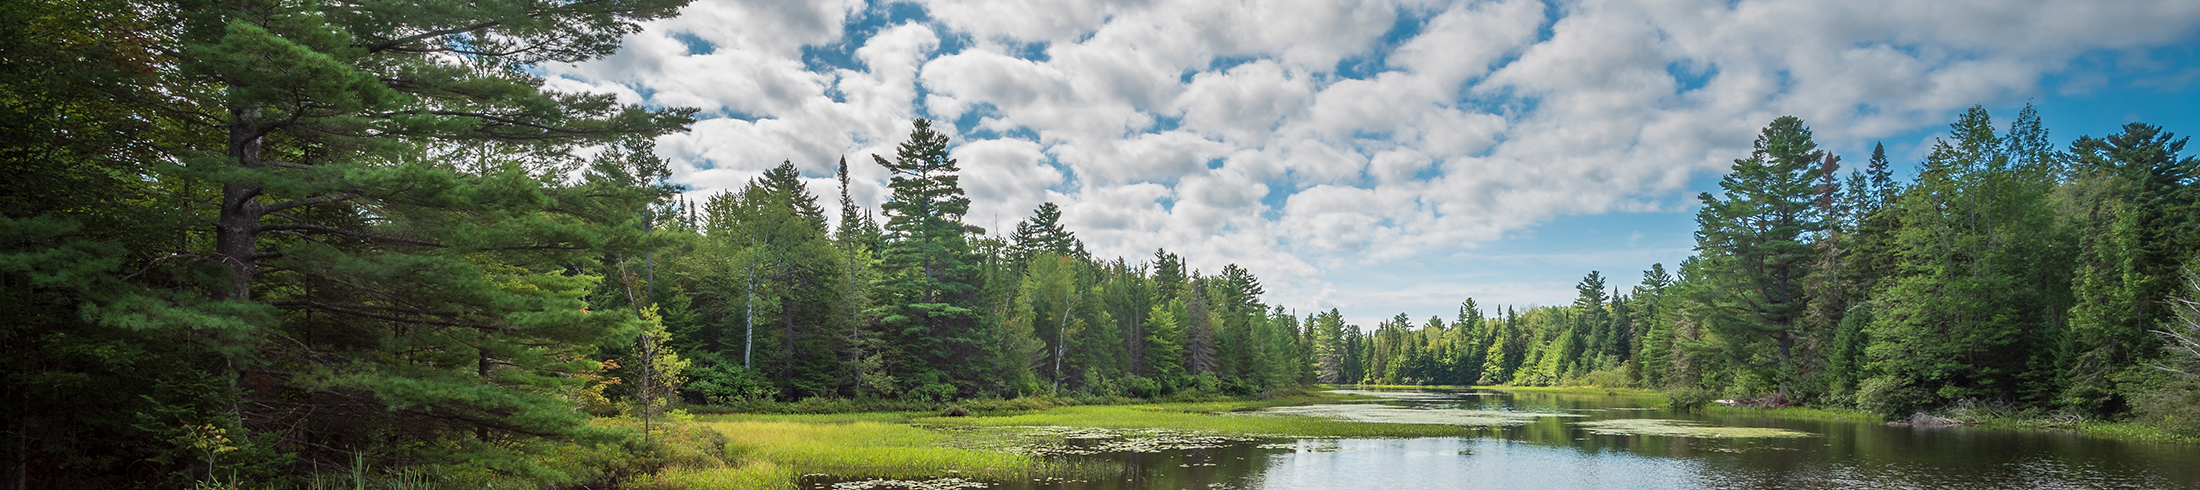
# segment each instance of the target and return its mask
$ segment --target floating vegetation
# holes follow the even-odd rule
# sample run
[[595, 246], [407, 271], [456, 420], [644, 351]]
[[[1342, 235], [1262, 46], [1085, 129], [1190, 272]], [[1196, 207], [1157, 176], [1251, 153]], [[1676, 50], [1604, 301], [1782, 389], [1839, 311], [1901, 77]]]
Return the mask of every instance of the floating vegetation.
[[[1468, 435], [1469, 430], [1456, 425], [1432, 424], [1355, 422], [1331, 417], [1316, 417], [1269, 414], [1262, 416], [1223, 416], [1219, 412], [1235, 415], [1260, 414], [1260, 411], [1234, 412], [1247, 407], [1246, 403], [1224, 404], [1176, 404], [1061, 407], [1041, 412], [1004, 416], [923, 418], [911, 423], [943, 429], [1030, 426], [1067, 426], [1118, 429], [1165, 429], [1250, 437], [1442, 437]], [[1318, 406], [1375, 407], [1363, 404], [1317, 405]]]
[[1256, 447], [1263, 449], [1294, 450], [1300, 452], [1335, 452], [1340, 450], [1341, 446], [1333, 440], [1302, 440], [1287, 442], [1281, 442], [1261, 444]]
[[1810, 437], [1816, 434], [1777, 428], [1716, 426], [1694, 421], [1665, 419], [1616, 419], [1585, 422], [1577, 424], [1593, 434], [1606, 435], [1646, 435], [1700, 438], [1783, 438]]
[[1001, 450], [1036, 456], [1085, 455], [1112, 453], [1150, 453], [1173, 450], [1212, 449], [1258, 440], [1252, 437], [1233, 436], [1202, 432], [1162, 429], [1118, 429], [1052, 426], [1001, 427], [969, 432], [970, 436], [960, 438], [950, 445], [975, 449]]
[[1250, 413], [1258, 415], [1314, 417], [1353, 422], [1395, 424], [1420, 424], [1466, 426], [1514, 426], [1525, 425], [1543, 417], [1581, 417], [1573, 414], [1496, 411], [1442, 408], [1430, 409], [1417, 409], [1383, 405], [1351, 404], [1332, 404], [1269, 408]]
[[928, 480], [909, 480], [875, 479], [835, 483], [830, 486], [834, 490], [866, 490], [889, 489], [920, 490], [957, 490], [987, 488], [990, 484], [958, 478], [948, 477]]
[[1445, 393], [1398, 391], [1330, 390], [1329, 393], [1382, 398], [1385, 401], [1450, 401], [1456, 398], [1455, 394]]

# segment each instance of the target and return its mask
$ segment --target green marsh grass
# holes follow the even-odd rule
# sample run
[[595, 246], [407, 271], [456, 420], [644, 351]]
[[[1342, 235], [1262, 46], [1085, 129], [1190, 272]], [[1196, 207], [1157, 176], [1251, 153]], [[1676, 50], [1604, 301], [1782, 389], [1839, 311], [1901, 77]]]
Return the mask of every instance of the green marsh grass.
[[1472, 434], [1477, 428], [1450, 425], [1347, 422], [1322, 418], [1295, 416], [1266, 416], [1228, 413], [1274, 405], [1257, 402], [1209, 402], [1205, 403], [1091, 406], [1062, 407], [1041, 412], [989, 417], [934, 417], [911, 420], [913, 424], [955, 427], [1059, 426], [1122, 429], [1162, 429], [1256, 436], [1368, 437], [1401, 437], [1456, 436]]
[[1660, 391], [1632, 388], [1572, 387], [1538, 387], [1516, 386], [1479, 386], [1475, 388], [1499, 391], [1531, 393], [1566, 394], [1599, 395], [1610, 395], [1649, 398], [1662, 398], [1666, 395]]
[[1703, 408], [1704, 413], [1727, 415], [1737, 415], [1756, 416], [1795, 420], [1853, 422], [1876, 423], [1882, 421], [1882, 416], [1872, 412], [1833, 408], [1798, 407], [1776, 408], [1746, 408], [1719, 406], [1714, 405]]
[[1002, 479], [1044, 477], [1070, 477], [1114, 473], [1118, 468], [1093, 463], [1067, 464], [1006, 451], [951, 447], [955, 434], [902, 424], [911, 414], [889, 413], [885, 414], [846, 414], [698, 417], [698, 423], [720, 431], [728, 437], [727, 453], [734, 461], [765, 461], [798, 474], [826, 474], [840, 477], [912, 478], [950, 476], [983, 479]]
[[797, 488], [796, 481], [800, 474], [791, 469], [769, 461], [757, 461], [736, 467], [697, 469], [673, 469], [637, 482], [636, 487], [647, 490], [674, 490], [697, 489], [792, 490]]
[[2044, 418], [1998, 417], [1988, 417], [1968, 421], [1969, 425], [1978, 427], [2043, 431], [2071, 431], [2094, 437], [2117, 440], [2156, 443], [2185, 444], [2200, 444], [2200, 437], [2183, 435], [2136, 423], [2128, 422], [2094, 421], [2067, 422]]

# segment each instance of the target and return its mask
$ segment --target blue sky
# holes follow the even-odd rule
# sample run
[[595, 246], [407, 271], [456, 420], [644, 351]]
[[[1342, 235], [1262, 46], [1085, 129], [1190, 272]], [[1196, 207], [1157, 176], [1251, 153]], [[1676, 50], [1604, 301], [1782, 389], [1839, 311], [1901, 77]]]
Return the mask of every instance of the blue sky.
[[661, 137], [658, 150], [697, 196], [726, 191], [785, 159], [801, 167], [819, 195], [833, 195], [833, 162], [846, 155], [855, 169], [857, 201], [874, 207], [886, 196], [872, 154], [890, 155], [915, 117], [931, 118], [950, 130], [974, 206], [966, 221], [1001, 231], [1049, 200], [1065, 207], [1064, 221], [1098, 254], [1142, 259], [1163, 246], [1209, 272], [1236, 262], [1262, 277], [1272, 302], [1304, 312], [1335, 307], [1363, 326], [1396, 314], [1450, 317], [1467, 296], [1487, 305], [1566, 304], [1583, 274], [1599, 269], [1616, 285], [1633, 284], [1651, 263], [1673, 264], [1690, 254], [1694, 195], [1708, 191], [1764, 124], [1784, 113], [1803, 117], [1824, 146], [1859, 164], [1880, 141], [1905, 173], [1956, 112], [1978, 103], [2004, 122], [2027, 103], [2036, 104], [2058, 143], [2142, 120], [2185, 135], [2200, 131], [2200, 2], [1621, 0], [1348, 1], [966, 0], [802, 2], [697, 0], [675, 18], [649, 24], [612, 57], [543, 71], [552, 89], [614, 93], [634, 104], [699, 107], [705, 117], [689, 132]]

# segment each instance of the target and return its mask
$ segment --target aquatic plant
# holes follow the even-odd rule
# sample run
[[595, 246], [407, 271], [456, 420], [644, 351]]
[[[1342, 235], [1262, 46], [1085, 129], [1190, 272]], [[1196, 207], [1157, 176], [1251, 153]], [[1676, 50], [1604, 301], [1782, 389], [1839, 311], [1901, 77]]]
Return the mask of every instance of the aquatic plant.
[[1812, 437], [1816, 434], [1776, 428], [1718, 426], [1694, 421], [1666, 419], [1615, 419], [1577, 423], [1590, 433], [1602, 435], [1639, 435], [1702, 438], [1779, 438]]
[[1372, 423], [1283, 414], [1259, 415], [1232, 412], [1247, 407], [1247, 403], [1209, 403], [1205, 404], [1185, 404], [1063, 407], [1047, 411], [1009, 416], [981, 417], [927, 418], [911, 420], [915, 424], [950, 427], [1061, 426], [1127, 429], [1170, 429], [1230, 435], [1261, 436], [1405, 437], [1466, 435], [1471, 429], [1455, 425], [1408, 423]]

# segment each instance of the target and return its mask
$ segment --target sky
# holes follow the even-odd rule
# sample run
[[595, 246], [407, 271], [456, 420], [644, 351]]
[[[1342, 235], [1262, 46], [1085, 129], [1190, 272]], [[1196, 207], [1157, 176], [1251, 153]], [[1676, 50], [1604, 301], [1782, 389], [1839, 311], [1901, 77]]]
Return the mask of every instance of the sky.
[[2026, 103], [2036, 106], [2058, 145], [2140, 120], [2182, 135], [2200, 133], [2200, 2], [2189, 0], [2030, 1], [1488, 0], [940, 0], [894, 1], [695, 0], [678, 17], [645, 23], [612, 57], [541, 69], [550, 90], [614, 93], [627, 103], [701, 109], [692, 130], [658, 138], [658, 151], [695, 199], [733, 190], [782, 161], [793, 162], [828, 207], [840, 191], [832, 172], [842, 156], [850, 163], [855, 201], [874, 210], [887, 196], [886, 173], [871, 156], [890, 156], [920, 117], [948, 135], [973, 207], [964, 221], [1004, 234], [1044, 201], [1063, 206], [1063, 222], [1095, 255], [1144, 261], [1163, 247], [1210, 274], [1234, 262], [1262, 279], [1269, 303], [1307, 313], [1335, 308], [1363, 327], [1395, 315], [1451, 318], [1470, 296], [1484, 307], [1569, 304], [1583, 275], [1598, 270], [1615, 286], [1633, 285], [1653, 262], [1672, 266], [1692, 253], [1697, 194], [1717, 191], [1718, 179], [1768, 122], [1784, 114], [1801, 117], [1823, 147], [1860, 166], [1875, 143], [1885, 143], [1899, 173], [1909, 172], [1958, 112], [1981, 104], [2004, 126]]

